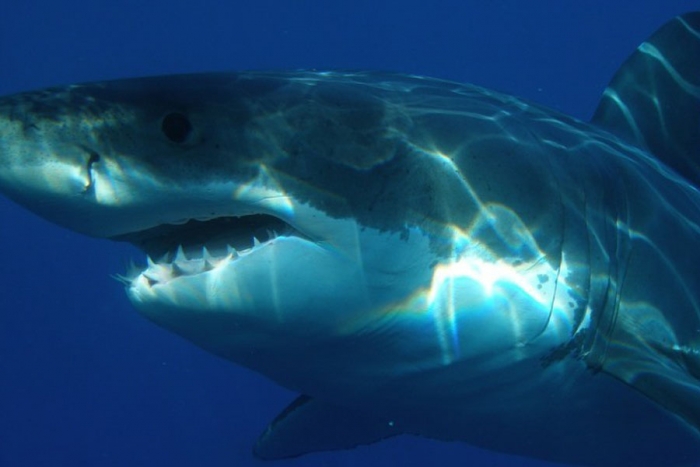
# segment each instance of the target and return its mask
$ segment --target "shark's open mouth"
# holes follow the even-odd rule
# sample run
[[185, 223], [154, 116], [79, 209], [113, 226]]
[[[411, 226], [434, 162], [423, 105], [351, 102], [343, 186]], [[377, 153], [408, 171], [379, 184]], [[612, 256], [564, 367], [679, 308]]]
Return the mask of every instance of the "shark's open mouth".
[[209, 271], [219, 265], [245, 255], [281, 236], [306, 236], [282, 220], [268, 214], [254, 214], [240, 217], [223, 217], [207, 220], [198, 220], [192, 219], [179, 224], [165, 224], [141, 231], [113, 237], [113, 240], [129, 242], [143, 251], [149, 257], [145, 270], [134, 267], [124, 276], [118, 274], [116, 278], [128, 284], [140, 276], [147, 280], [150, 286], [166, 283], [175, 278], [193, 275]]
[[116, 237], [115, 240], [130, 242], [142, 250], [152, 258], [161, 258], [175, 252], [180, 246], [186, 253], [195, 254], [205, 246], [211, 253], [224, 252], [228, 246], [236, 250], [245, 250], [251, 248], [257, 241], [263, 243], [278, 235], [302, 235], [287, 223], [276, 217], [264, 214], [256, 214], [239, 217], [222, 217], [204, 221], [194, 219], [180, 224], [166, 224], [149, 229]]
[[[277, 237], [294, 235], [304, 237], [303, 234], [279, 218], [264, 214], [255, 214], [238, 217], [224, 217], [207, 220], [189, 220], [180, 224], [165, 224], [141, 231], [114, 237], [113, 240], [124, 241], [131, 243], [146, 253], [149, 261], [145, 274], [151, 277], [155, 283], [162, 282], [175, 277], [194, 274], [208, 270], [211, 266], [226, 258], [232, 258], [240, 254], [247, 254], [253, 249], [269, 242]], [[127, 275], [133, 276], [133, 271]]]

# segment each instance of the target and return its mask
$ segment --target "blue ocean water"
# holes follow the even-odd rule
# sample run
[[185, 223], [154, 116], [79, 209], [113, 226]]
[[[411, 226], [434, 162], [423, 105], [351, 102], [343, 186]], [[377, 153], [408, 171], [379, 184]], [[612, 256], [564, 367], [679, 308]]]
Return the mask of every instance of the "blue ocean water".
[[[672, 16], [698, 7], [697, 0], [631, 2], [603, 0], [580, 2], [496, 0], [487, 2], [449, 0], [392, 2], [377, 0], [259, 0], [255, 2], [134, 0], [105, 2], [27, 0], [2, 6], [0, 17], [0, 95], [56, 84], [143, 75], [212, 70], [283, 68], [361, 68], [399, 71], [472, 82], [531, 99], [586, 120], [591, 114], [606, 83], [621, 62], [645, 37]], [[121, 287], [109, 274], [123, 271], [129, 257], [139, 257], [130, 247], [82, 237], [45, 222], [0, 198], [0, 467], [31, 466], [261, 466], [250, 453], [254, 440], [272, 418], [296, 396], [260, 376], [209, 355], [141, 318], [129, 305]], [[538, 466], [553, 465], [489, 452], [464, 445], [404, 437], [347, 452], [325, 453], [285, 462], [284, 466]]]

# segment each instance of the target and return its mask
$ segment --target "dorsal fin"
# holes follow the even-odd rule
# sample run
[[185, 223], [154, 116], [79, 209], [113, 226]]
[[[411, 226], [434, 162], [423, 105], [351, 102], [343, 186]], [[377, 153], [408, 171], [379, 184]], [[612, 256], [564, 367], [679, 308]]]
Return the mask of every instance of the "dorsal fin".
[[620, 68], [607, 88], [595, 113], [592, 122], [616, 134], [629, 142], [646, 150], [684, 176], [696, 186], [700, 186], [700, 12], [693, 12], [678, 17], [665, 24], [635, 51]]

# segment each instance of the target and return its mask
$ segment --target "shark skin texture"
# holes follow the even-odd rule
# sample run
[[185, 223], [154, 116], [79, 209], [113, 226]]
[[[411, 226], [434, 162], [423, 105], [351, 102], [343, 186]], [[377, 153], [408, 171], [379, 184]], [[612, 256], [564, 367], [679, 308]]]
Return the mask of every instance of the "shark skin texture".
[[146, 262], [118, 276], [135, 308], [147, 319], [216, 355], [249, 368], [300, 394], [269, 426], [253, 448], [262, 459], [281, 459], [320, 451], [346, 449], [403, 434], [463, 442], [503, 452], [575, 465], [689, 465], [700, 460], [700, 101], [700, 11], [673, 18], [641, 45], [613, 77], [591, 122], [583, 122], [535, 104], [480, 87], [418, 76], [364, 71], [259, 71], [161, 76], [63, 86], [0, 98], [0, 193], [50, 221], [88, 236], [132, 243], [146, 254]]

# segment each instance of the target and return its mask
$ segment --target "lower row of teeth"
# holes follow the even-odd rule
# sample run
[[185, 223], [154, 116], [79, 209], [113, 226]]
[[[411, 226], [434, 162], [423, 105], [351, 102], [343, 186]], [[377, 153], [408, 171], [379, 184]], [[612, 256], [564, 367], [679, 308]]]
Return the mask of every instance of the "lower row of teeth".
[[253, 247], [239, 251], [227, 244], [225, 256], [212, 256], [206, 247], [202, 247], [201, 258], [187, 258], [182, 246], [179, 246], [172, 260], [167, 259], [169, 255], [165, 255], [161, 260], [155, 261], [147, 255], [147, 269], [141, 273], [133, 263], [126, 275], [116, 275], [116, 279], [128, 285], [139, 276], [145, 278], [150, 286], [168, 281], [179, 277], [198, 274], [213, 270], [222, 265], [247, 255], [254, 249], [262, 244], [258, 239], [254, 239]]

